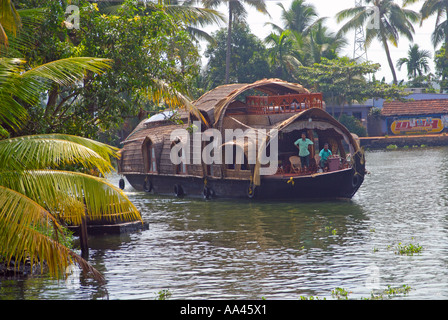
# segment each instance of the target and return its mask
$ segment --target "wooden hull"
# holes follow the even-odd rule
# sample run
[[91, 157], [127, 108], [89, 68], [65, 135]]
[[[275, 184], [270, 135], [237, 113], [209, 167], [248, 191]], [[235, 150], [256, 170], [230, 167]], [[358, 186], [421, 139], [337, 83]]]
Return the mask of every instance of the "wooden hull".
[[261, 185], [254, 188], [254, 192], [250, 192], [250, 181], [244, 180], [227, 178], [219, 179], [207, 178], [207, 181], [203, 178], [191, 176], [173, 175], [161, 175], [127, 174], [125, 175], [130, 184], [137, 190], [141, 191], [145, 191], [157, 194], [194, 197], [215, 198], [243, 198], [266, 199], [295, 199], [299, 200], [310, 199], [351, 199], [363, 182], [364, 176], [360, 174], [355, 174], [355, 169], [349, 168], [332, 172], [309, 175], [305, 176], [291, 175], [278, 175], [262, 177], [261, 181]]

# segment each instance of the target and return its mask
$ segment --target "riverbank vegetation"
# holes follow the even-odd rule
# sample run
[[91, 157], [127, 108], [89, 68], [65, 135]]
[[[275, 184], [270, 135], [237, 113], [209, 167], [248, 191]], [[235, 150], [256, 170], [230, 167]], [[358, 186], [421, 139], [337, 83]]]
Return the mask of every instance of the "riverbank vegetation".
[[10, 57], [9, 54], [17, 54], [22, 47], [21, 41], [26, 44], [26, 37], [19, 40], [15, 38], [22, 23], [18, 12], [9, 1], [2, 1], [2, 30], [10, 30], [11, 35], [4, 33], [1, 39], [5, 55], [0, 58], [0, 121], [3, 138], [0, 142], [0, 231], [0, 260], [2, 273], [15, 272], [19, 271], [21, 266], [26, 265], [32, 273], [35, 266], [55, 277], [63, 275], [67, 267], [75, 263], [97, 280], [102, 281], [102, 275], [71, 248], [70, 242], [65, 239], [67, 225], [80, 225], [87, 219], [91, 220], [124, 221], [141, 220], [140, 213], [122, 192], [97, 175], [105, 175], [113, 170], [112, 160], [118, 157], [117, 148], [86, 138], [67, 134], [45, 134], [23, 135], [19, 134], [25, 125], [39, 119], [31, 117], [29, 111], [32, 107], [38, 105], [42, 95], [49, 92], [55, 87], [73, 87], [84, 78], [86, 73], [99, 74], [110, 68], [110, 60], [101, 58], [81, 57], [64, 58], [41, 64], [27, 65], [26, 60]]

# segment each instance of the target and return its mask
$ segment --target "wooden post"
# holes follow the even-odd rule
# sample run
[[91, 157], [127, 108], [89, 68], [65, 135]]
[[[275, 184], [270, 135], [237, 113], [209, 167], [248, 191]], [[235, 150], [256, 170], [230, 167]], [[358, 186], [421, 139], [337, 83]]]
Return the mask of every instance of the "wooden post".
[[88, 238], [87, 227], [86, 216], [83, 216], [81, 221], [80, 230], [80, 240], [81, 252], [81, 256], [85, 259], [87, 258], [89, 253], [88, 242]]
[[[307, 130], [307, 134], [309, 139], [314, 143], [314, 136], [313, 131], [314, 130], [311, 129]], [[310, 149], [312, 149], [308, 151], [310, 151], [310, 159], [313, 158], [314, 158], [315, 154], [315, 145], [313, 144], [314, 145], [310, 145]]]

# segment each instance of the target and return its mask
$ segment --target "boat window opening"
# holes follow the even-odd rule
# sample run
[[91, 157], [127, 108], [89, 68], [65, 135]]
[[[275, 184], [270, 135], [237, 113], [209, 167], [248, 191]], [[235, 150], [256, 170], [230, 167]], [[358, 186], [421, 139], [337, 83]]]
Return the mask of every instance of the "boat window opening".
[[152, 143], [148, 149], [148, 160], [150, 164], [150, 168], [149, 172], [157, 172], [157, 167], [156, 162], [155, 149]]
[[206, 166], [206, 170], [208, 171], [205, 173], [209, 176], [213, 176], [214, 174], [214, 169], [213, 165], [210, 165], [210, 164]]
[[227, 163], [227, 169], [234, 170], [236, 169], [236, 153], [237, 155], [236, 145], [233, 145], [232, 148], [232, 161], [231, 163]]
[[248, 159], [246, 155], [244, 153], [244, 155], [243, 158], [244, 156], [243, 162], [240, 167], [241, 170], [250, 170], [249, 164], [248, 163]]
[[232, 145], [232, 162], [226, 164], [226, 168], [229, 170], [243, 170], [245, 171], [250, 170], [250, 167], [247, 156], [242, 148], [236, 145]]
[[187, 170], [185, 158], [183, 154], [183, 149], [180, 149], [178, 154], [180, 159], [181, 159], [181, 163], [177, 165], [177, 166], [176, 170], [178, 174], [186, 174], [187, 172]]
[[152, 142], [148, 139], [142, 146], [145, 166], [145, 171], [149, 173], [157, 173], [157, 169], [155, 148]]
[[[206, 175], [208, 176], [212, 176], [214, 175], [214, 171], [213, 164], [207, 164], [206, 167]], [[211, 136], [208, 144], [204, 145], [204, 147], [207, 146], [213, 146], [214, 141], [214, 137], [212, 136]], [[215, 155], [215, 150], [213, 147], [210, 152], [210, 157], [214, 159]], [[209, 163], [208, 160], [207, 163]]]
[[352, 116], [359, 120], [362, 120], [362, 112], [354, 112], [353, 111]]
[[[185, 156], [187, 155], [183, 155], [183, 148], [180, 148], [178, 152], [178, 156], [181, 160], [181, 162], [180, 163], [175, 165], [175, 173], [178, 174], [187, 174], [187, 168]], [[181, 142], [180, 140], [176, 141], [173, 141], [171, 144], [171, 149], [177, 144]]]

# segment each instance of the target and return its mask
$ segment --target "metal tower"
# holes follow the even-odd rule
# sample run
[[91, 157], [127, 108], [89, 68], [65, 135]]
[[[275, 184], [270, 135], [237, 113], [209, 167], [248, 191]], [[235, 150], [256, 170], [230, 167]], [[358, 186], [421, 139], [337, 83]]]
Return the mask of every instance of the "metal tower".
[[[354, 50], [353, 55], [353, 59], [359, 62], [364, 62], [368, 60], [367, 57], [367, 52], [365, 46], [365, 40], [364, 27], [360, 26], [355, 29]], [[355, 0], [355, 7], [361, 7], [362, 5], [362, 0]]]

